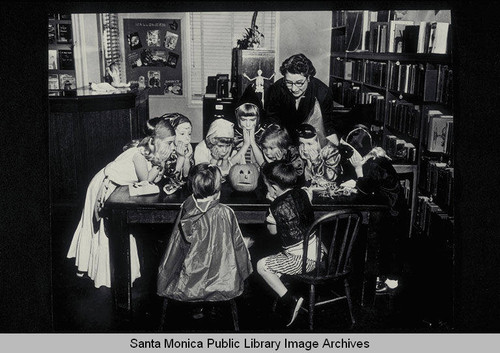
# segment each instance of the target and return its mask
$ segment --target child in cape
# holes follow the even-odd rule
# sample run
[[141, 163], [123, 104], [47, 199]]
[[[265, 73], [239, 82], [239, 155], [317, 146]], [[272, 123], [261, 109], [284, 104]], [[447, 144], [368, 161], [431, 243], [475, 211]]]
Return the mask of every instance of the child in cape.
[[[297, 175], [294, 167], [285, 161], [281, 160], [265, 164], [261, 169], [268, 192], [267, 197], [271, 202], [266, 222], [270, 234], [279, 236], [282, 246], [281, 252], [260, 259], [257, 264], [257, 271], [280, 298], [279, 300], [286, 316], [287, 327], [293, 323], [303, 302], [303, 298], [294, 296], [283, 283], [280, 278], [284, 274], [295, 274], [302, 273], [303, 249], [303, 240], [310, 226], [314, 221], [314, 215], [308, 193], [304, 189], [297, 187]], [[313, 236], [309, 239], [306, 270], [311, 272], [315, 267], [317, 238]]]
[[243, 292], [245, 279], [252, 273], [252, 266], [250, 260], [250, 255], [244, 241], [233, 210], [219, 201], [222, 175], [218, 166], [201, 163], [193, 167], [189, 173], [188, 184], [193, 193], [186, 199], [182, 205], [166, 250], [160, 263], [157, 284], [157, 295], [180, 301], [196, 302], [207, 301], [223, 301], [237, 297]]
[[213, 121], [210, 126], [206, 136], [204, 140], [197, 144], [194, 153], [194, 159], [195, 165], [202, 163], [208, 163], [218, 166], [221, 171], [223, 177], [227, 176], [232, 165], [231, 157], [236, 153], [233, 149], [234, 141], [234, 124], [226, 119], [220, 118]]
[[[162, 178], [164, 170], [164, 164], [172, 152], [175, 133], [169, 122], [163, 121], [155, 126], [153, 133], [140, 141], [134, 141], [126, 147], [124, 152], [95, 175], [88, 186], [85, 202], [80, 220], [73, 237], [67, 256], [69, 258], [74, 258], [80, 278], [85, 272], [94, 282], [96, 288], [102, 286], [111, 287], [111, 278], [108, 237], [105, 228], [104, 221], [101, 217], [100, 212], [106, 200], [118, 185], [129, 185], [138, 182], [157, 182]], [[130, 242], [132, 282], [140, 276], [140, 268], [135, 238], [130, 234]]]

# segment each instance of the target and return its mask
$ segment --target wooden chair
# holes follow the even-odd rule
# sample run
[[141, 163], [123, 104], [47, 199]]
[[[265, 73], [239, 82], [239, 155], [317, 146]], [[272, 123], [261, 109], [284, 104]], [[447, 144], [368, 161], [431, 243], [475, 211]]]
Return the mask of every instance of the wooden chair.
[[[352, 326], [356, 323], [353, 310], [353, 302], [351, 296], [349, 281], [351, 272], [351, 253], [357, 237], [362, 217], [360, 212], [347, 209], [329, 213], [317, 219], [310, 227], [304, 240], [303, 253], [302, 273], [295, 275], [287, 275], [285, 280], [298, 281], [309, 285], [309, 298], [307, 311], [309, 315], [309, 329], [313, 331], [314, 310], [318, 306], [337, 301], [341, 299], [347, 299]], [[323, 300], [318, 301], [316, 289], [317, 285], [326, 285], [341, 281], [344, 283], [345, 295], [342, 296], [336, 293], [329, 287], [331, 295]], [[309, 239], [312, 234], [316, 234], [318, 240], [317, 245], [316, 269], [310, 272], [306, 272], [306, 263]], [[321, 248], [324, 244], [328, 252], [323, 257]]]
[[[224, 301], [224, 303], [228, 303], [230, 304], [233, 323], [234, 329], [237, 333], [239, 330], [239, 321], [237, 307], [235, 300], [235, 298]], [[165, 321], [168, 303], [169, 299], [168, 298], [164, 298], [163, 303], [159, 332], [164, 332], [165, 330]], [[208, 303], [206, 302], [200, 302], [203, 303]]]

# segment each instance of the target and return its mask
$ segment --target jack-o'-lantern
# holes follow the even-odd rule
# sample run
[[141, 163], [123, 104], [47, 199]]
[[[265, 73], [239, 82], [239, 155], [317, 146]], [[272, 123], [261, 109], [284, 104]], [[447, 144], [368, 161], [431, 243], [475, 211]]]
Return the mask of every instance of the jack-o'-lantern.
[[232, 166], [229, 172], [229, 180], [232, 186], [236, 191], [245, 192], [249, 192], [254, 191], [257, 187], [259, 175], [259, 171], [255, 164], [249, 163], [245, 164], [237, 164]]

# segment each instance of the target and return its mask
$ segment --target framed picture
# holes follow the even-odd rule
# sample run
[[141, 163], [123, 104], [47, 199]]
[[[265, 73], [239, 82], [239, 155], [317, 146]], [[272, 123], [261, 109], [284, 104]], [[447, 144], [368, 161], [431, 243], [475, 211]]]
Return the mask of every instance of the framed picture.
[[176, 48], [178, 39], [178, 34], [167, 31], [165, 37], [165, 42], [164, 44], [165, 48], [170, 49], [168, 50], [173, 50]]
[[51, 90], [58, 90], [59, 88], [59, 79], [58, 74], [49, 74], [48, 77], [48, 89]]
[[48, 69], [51, 70], [56, 70], [59, 68], [58, 61], [58, 54], [57, 50], [53, 49], [49, 49], [48, 52]]
[[169, 53], [167, 60], [167, 61], [166, 65], [173, 68], [176, 68], [179, 57], [179, 55], [174, 53]]
[[57, 26], [57, 43], [61, 44], [72, 43], [72, 25], [68, 23], [58, 23]]
[[132, 32], [134, 33], [129, 33], [127, 36], [128, 44], [131, 50], [135, 50], [143, 47], [142, 46], [142, 45], [140, 37], [138, 32]]
[[159, 47], [160, 45], [160, 35], [159, 30], [148, 30], [146, 39], [147, 45], [148, 47], [152, 46]]

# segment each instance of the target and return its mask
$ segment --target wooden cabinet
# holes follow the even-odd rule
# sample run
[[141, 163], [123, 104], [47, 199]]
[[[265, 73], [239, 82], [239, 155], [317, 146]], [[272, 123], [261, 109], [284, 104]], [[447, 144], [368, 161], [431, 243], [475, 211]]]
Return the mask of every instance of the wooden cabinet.
[[233, 99], [237, 102], [249, 84], [253, 86], [257, 94], [262, 101], [262, 105], [265, 106], [265, 97], [270, 86], [274, 83], [275, 69], [274, 64], [275, 58], [275, 54], [274, 50], [255, 49], [240, 49], [234, 48], [232, 54], [232, 75], [231, 91]]
[[51, 196], [53, 202], [69, 202], [83, 199], [89, 182], [98, 171], [122, 152], [123, 147], [133, 139], [142, 138], [144, 134], [144, 127], [148, 117], [148, 99], [146, 91], [104, 95], [95, 95], [84, 89], [78, 89], [76, 97], [49, 97], [49, 144], [50, 166]]

